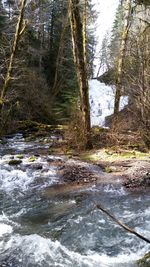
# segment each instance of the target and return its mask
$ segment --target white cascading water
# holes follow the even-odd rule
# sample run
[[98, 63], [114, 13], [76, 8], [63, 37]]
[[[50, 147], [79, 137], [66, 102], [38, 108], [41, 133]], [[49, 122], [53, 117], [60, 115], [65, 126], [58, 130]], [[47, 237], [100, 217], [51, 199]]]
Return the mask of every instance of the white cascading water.
[[[92, 126], [100, 126], [104, 127], [105, 125], [105, 118], [110, 115], [113, 114], [114, 108], [115, 88], [115, 86], [109, 86], [102, 83], [95, 79], [89, 81], [89, 92], [91, 111], [91, 122]], [[127, 96], [123, 96], [121, 97], [120, 106], [120, 110], [122, 110], [128, 103], [128, 98]]]
[[[70, 194], [53, 194], [56, 184], [63, 183], [58, 174], [58, 167], [56, 161], [64, 163], [67, 157], [60, 157], [47, 154], [47, 143], [42, 143], [40, 138], [33, 141], [25, 141], [22, 135], [19, 134], [11, 138], [5, 140], [6, 144], [0, 145], [0, 266], [7, 267], [71, 267], [138, 267], [136, 261], [146, 253], [150, 248], [149, 244], [145, 244], [143, 241], [121, 229], [113, 221], [98, 210], [93, 209], [94, 203], [101, 203], [121, 220], [149, 239], [150, 227], [149, 221], [150, 217], [150, 207], [149, 209], [150, 197], [148, 192], [134, 194], [127, 191], [119, 184], [101, 185], [97, 185], [78, 191], [71, 192]], [[18, 159], [18, 153], [22, 159], [22, 163], [18, 165], [8, 165], [9, 161], [13, 159]], [[35, 161], [30, 162], [29, 157], [36, 154]], [[51, 185], [55, 185], [50, 194], [48, 190]], [[99, 166], [95, 169], [100, 172]]]

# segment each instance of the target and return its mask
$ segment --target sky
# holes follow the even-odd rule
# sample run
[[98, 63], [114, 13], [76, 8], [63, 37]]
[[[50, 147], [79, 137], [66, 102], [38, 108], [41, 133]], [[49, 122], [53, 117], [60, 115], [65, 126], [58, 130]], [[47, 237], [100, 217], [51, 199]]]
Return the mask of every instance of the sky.
[[[98, 56], [98, 53], [100, 49], [104, 36], [107, 32], [111, 30], [115, 16], [115, 14], [117, 7], [119, 3], [119, 0], [92, 0], [92, 3], [95, 5], [94, 8], [98, 13], [98, 17], [96, 23], [96, 30], [97, 46], [97, 51], [96, 56]], [[96, 58], [95, 63], [96, 64], [94, 65], [98, 65], [98, 61]], [[97, 70], [98, 66], [96, 68]]]

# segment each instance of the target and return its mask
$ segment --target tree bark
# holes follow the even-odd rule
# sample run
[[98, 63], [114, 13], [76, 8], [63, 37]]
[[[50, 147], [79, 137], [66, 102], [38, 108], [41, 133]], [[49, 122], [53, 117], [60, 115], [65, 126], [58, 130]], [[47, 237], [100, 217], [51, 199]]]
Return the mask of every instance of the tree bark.
[[82, 115], [82, 121], [83, 125], [82, 125], [86, 141], [85, 147], [87, 148], [91, 148], [92, 147], [91, 136], [90, 110], [89, 99], [89, 95], [88, 91], [89, 91], [88, 85], [87, 72], [85, 58], [86, 54], [85, 49], [85, 44], [86, 40], [84, 36], [83, 35], [83, 28], [84, 30], [84, 35], [85, 35], [85, 30], [83, 27], [83, 25], [80, 14], [80, 10], [79, 6], [80, 2], [79, 0], [69, 0], [70, 8], [70, 21], [72, 38], [73, 48], [73, 53], [77, 76], [80, 90], [80, 104]]
[[131, 0], [126, 0], [125, 7], [125, 14], [124, 25], [121, 40], [119, 56], [117, 70], [117, 77], [116, 90], [114, 108], [114, 115], [117, 115], [119, 111], [120, 102], [120, 98], [122, 93], [122, 83], [123, 73], [124, 63], [126, 51], [126, 47], [128, 38], [128, 34], [130, 26], [132, 9], [131, 2]]

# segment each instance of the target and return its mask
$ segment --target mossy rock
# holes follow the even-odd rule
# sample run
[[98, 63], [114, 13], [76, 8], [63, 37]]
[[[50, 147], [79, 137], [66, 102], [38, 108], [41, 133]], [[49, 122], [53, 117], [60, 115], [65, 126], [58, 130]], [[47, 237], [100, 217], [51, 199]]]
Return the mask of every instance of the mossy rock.
[[29, 157], [28, 161], [31, 162], [37, 161], [35, 160], [37, 159], [36, 156], [32, 156], [30, 157]]
[[115, 167], [117, 166], [112, 166], [108, 165], [105, 167], [105, 172], [110, 173], [115, 172], [119, 172], [120, 170], [120, 168]]
[[21, 155], [17, 155], [16, 158], [21, 159], [25, 158], [24, 157], [24, 156], [20, 154]]
[[18, 160], [20, 159], [16, 160], [18, 159], [13, 159], [9, 161], [8, 164], [11, 165], [18, 165], [22, 163], [22, 160]]
[[98, 126], [94, 126], [93, 128], [92, 126], [92, 133], [94, 134], [98, 134], [102, 132], [105, 132], [106, 130], [106, 129]]
[[108, 173], [112, 173], [113, 171], [111, 167], [110, 166], [106, 166], [105, 168], [105, 172]]
[[145, 254], [143, 258], [137, 261], [138, 266], [141, 267], [150, 267], [150, 252], [149, 252]]

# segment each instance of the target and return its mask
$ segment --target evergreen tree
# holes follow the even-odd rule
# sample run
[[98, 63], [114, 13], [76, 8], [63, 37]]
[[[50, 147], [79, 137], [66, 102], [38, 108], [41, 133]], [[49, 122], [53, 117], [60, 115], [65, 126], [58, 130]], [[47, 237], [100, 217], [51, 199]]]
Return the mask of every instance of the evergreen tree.
[[6, 13], [3, 6], [2, 1], [3, 0], [0, 0], [0, 36], [2, 33], [2, 31], [6, 21]]

